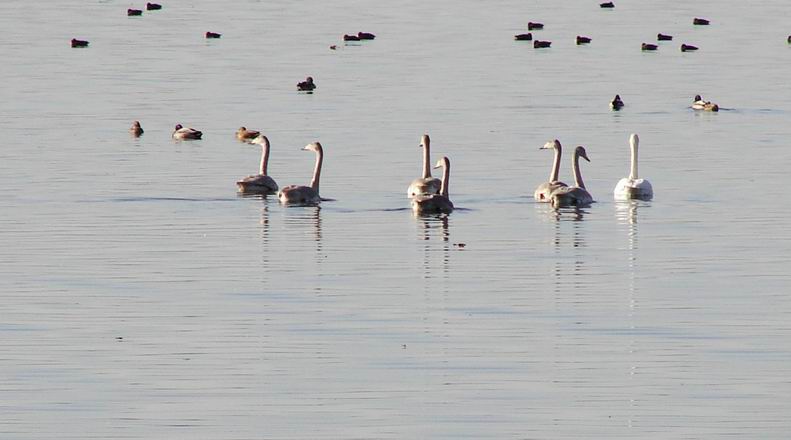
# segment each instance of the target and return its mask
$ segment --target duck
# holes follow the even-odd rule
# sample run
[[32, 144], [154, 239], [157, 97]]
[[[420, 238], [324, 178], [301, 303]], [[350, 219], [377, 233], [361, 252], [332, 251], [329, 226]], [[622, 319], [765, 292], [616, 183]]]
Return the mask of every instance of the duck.
[[411, 198], [423, 194], [437, 194], [440, 192], [442, 183], [441, 180], [431, 176], [430, 147], [430, 138], [428, 134], [424, 134], [421, 138], [420, 146], [423, 151], [423, 169], [422, 176], [413, 180], [408, 187], [407, 195]]
[[360, 37], [356, 35], [350, 35], [346, 34], [343, 36], [343, 40], [346, 41], [360, 41]]
[[543, 23], [533, 22], [529, 22], [528, 25], [528, 30], [540, 30], [544, 28], [544, 24]]
[[74, 48], [83, 48], [88, 47], [89, 43], [89, 41], [83, 40], [79, 40], [75, 38], [74, 37], [71, 41], [71, 47]]
[[208, 39], [217, 39], [221, 38], [222, 35], [221, 34], [209, 31], [208, 30], [205, 34], [205, 38]]
[[658, 46], [654, 44], [644, 43], [642, 43], [641, 48], [642, 51], [654, 51], [658, 49]]
[[693, 110], [700, 110], [718, 112], [719, 106], [716, 104], [703, 100], [700, 95], [695, 95], [692, 106]]
[[283, 188], [278, 192], [278, 198], [281, 203], [285, 205], [315, 205], [321, 203], [321, 198], [319, 195], [319, 182], [321, 173], [321, 169], [323, 161], [323, 150], [320, 142], [314, 142], [305, 146], [302, 150], [309, 151], [314, 151], [316, 154], [316, 160], [313, 177], [310, 186], [290, 185]]
[[554, 158], [549, 177], [549, 180], [539, 185], [534, 192], [534, 199], [538, 202], [550, 202], [549, 196], [555, 189], [567, 186], [564, 182], [558, 181], [559, 168], [562, 155], [562, 147], [559, 140], [555, 139], [555, 140], [546, 142], [540, 149], [554, 149]]
[[359, 40], [373, 40], [377, 37], [372, 33], [364, 32], [358, 32], [357, 37], [358, 35]]
[[337, 45], [330, 45], [329, 48], [331, 50], [337, 50]]
[[617, 94], [613, 100], [609, 103], [611, 109], [616, 111], [621, 109], [625, 105], [620, 96]]
[[150, 2], [146, 4], [146, 9], [150, 11], [151, 10], [161, 10], [162, 8], [161, 4], [151, 3]]
[[308, 76], [305, 80], [306, 81], [299, 82], [297, 85], [297, 89], [300, 91], [313, 91], [316, 87], [316, 86], [312, 77]]
[[183, 127], [181, 124], [177, 124], [172, 135], [173, 138], [180, 140], [200, 140], [202, 137], [202, 132], [196, 129]]
[[663, 33], [658, 33], [657, 36], [657, 40], [660, 41], [672, 41], [673, 39], [674, 38], [670, 35], [662, 34]]
[[590, 37], [580, 36], [576, 36], [576, 44], [578, 45], [591, 43], [591, 41], [592, 41]]
[[710, 21], [706, 19], [700, 18], [694, 18], [693, 21], [693, 25], [709, 25], [710, 23]]
[[602, 8], [614, 8], [615, 6], [613, 2], [607, 2], [605, 3], [601, 3], [600, 6]]
[[534, 48], [548, 48], [551, 46], [551, 42], [549, 41], [547, 41], [535, 40], [533, 44], [534, 46]]
[[615, 199], [625, 200], [630, 199], [650, 200], [653, 196], [653, 191], [651, 183], [647, 180], [638, 178], [638, 153], [639, 139], [638, 135], [634, 133], [630, 135], [631, 161], [631, 165], [629, 177], [626, 177], [619, 180], [614, 189], [614, 195]]
[[514, 36], [515, 40], [520, 41], [529, 41], [533, 39], [532, 33], [525, 33], [521, 34], [518, 34]]
[[593, 201], [592, 197], [585, 187], [581, 174], [579, 166], [579, 158], [581, 157], [590, 162], [590, 161], [583, 146], [578, 146], [575, 150], [572, 164], [575, 181], [575, 186], [571, 187], [566, 186], [555, 189], [549, 196], [552, 206], [556, 208], [565, 207], [585, 207], [590, 205]]
[[250, 143], [262, 145], [262, 154], [260, 163], [259, 174], [245, 177], [237, 182], [239, 192], [253, 194], [272, 194], [278, 191], [278, 184], [267, 173], [270, 148], [269, 140], [265, 135], [258, 134]]
[[434, 168], [443, 168], [443, 176], [441, 182], [441, 188], [439, 194], [422, 194], [412, 199], [411, 203], [413, 210], [416, 214], [449, 214], [454, 210], [454, 206], [449, 198], [448, 191], [450, 168], [450, 160], [446, 157], [442, 157], [436, 164]]
[[240, 141], [244, 142], [255, 143], [254, 140], [260, 136], [260, 131], [250, 130], [243, 126], [236, 131], [236, 138]]
[[138, 9], [128, 9], [127, 11], [127, 15], [130, 16], [141, 16], [143, 13], [143, 11]]
[[134, 121], [131, 128], [130, 127], [129, 131], [134, 137], [140, 137], [144, 132], [139, 121]]
[[789, 35], [787, 39], [787, 41], [790, 45], [791, 43], [791, 35]]
[[692, 45], [682, 44], [680, 49], [681, 49], [682, 52], [695, 51], [699, 50], [698, 49], [698, 47]]

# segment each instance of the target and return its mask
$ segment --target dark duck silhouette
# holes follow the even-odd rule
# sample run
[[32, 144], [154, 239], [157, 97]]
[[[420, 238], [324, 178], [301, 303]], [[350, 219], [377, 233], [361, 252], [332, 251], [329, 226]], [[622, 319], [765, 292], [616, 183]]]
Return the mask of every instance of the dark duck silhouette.
[[297, 83], [297, 87], [299, 91], [313, 91], [316, 87], [313, 78], [309, 76], [305, 79], [307, 80]]

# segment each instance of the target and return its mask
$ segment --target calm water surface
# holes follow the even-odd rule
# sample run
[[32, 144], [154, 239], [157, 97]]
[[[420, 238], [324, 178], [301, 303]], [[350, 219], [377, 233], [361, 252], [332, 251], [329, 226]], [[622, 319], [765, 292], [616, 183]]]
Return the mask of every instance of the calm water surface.
[[[163, 10], [128, 19], [124, 9], [144, 5], [117, 1], [65, 2], [1, 2], [0, 177], [0, 439], [56, 439], [555, 438], [788, 438], [791, 385], [791, 289], [788, 177], [791, 102], [787, 91], [791, 52], [786, 41], [791, 4], [784, 0], [758, 2], [624, 2], [607, 11], [588, 1], [499, 1], [306, 2], [290, 5], [256, 1], [167, 1]], [[241, 125], [264, 131], [272, 142], [270, 172], [281, 186], [309, 181], [314, 157], [299, 148], [320, 139], [326, 151], [321, 194], [334, 199], [318, 208], [282, 208], [275, 199], [237, 197], [234, 181], [256, 171], [260, 149], [234, 141], [233, 132]], [[552, 154], [537, 148], [556, 137], [567, 146], [560, 177], [570, 181], [570, 150], [584, 144], [592, 161], [583, 163], [584, 180], [598, 203], [580, 212], [556, 212], [533, 201], [532, 192], [548, 175]], [[458, 210], [446, 218], [414, 218], [405, 196], [407, 185], [420, 171], [419, 138], [430, 132], [434, 156], [452, 159], [450, 191]], [[641, 136], [641, 174], [653, 182], [657, 197], [652, 202], [614, 203], [610, 191], [628, 172], [628, 135]], [[532, 20], [547, 23], [535, 36], [553, 41], [552, 49], [537, 51], [512, 39]], [[173, 142], [169, 134], [176, 122], [205, 131], [202, 142]], [[717, 114], [695, 113], [687, 107], [696, 92], [726, 108]], [[677, 37], [654, 53], [641, 53], [640, 42], [652, 42], [659, 31]], [[376, 41], [343, 45], [339, 35], [365, 30], [378, 34]], [[317, 94], [297, 94], [293, 85], [309, 74], [317, 80]], [[627, 104], [623, 112], [610, 112], [606, 103], [618, 92]], [[147, 133], [133, 140], [126, 131], [138, 119]], [[67, 47], [72, 37], [91, 40], [88, 50]], [[594, 38], [586, 48], [573, 45], [576, 34]], [[698, 53], [680, 53], [681, 42], [702, 47]], [[692, 27], [695, 16], [712, 19], [710, 27]], [[224, 34], [220, 41], [202, 39], [207, 29]]]

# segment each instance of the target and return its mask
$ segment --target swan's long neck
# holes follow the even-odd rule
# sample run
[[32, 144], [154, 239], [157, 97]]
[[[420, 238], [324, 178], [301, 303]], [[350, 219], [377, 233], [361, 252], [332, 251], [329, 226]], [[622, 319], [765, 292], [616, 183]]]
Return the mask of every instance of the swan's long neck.
[[554, 159], [549, 180], [549, 182], [554, 182], [558, 180], [561, 157], [562, 148], [560, 142], [555, 142], [554, 147]]
[[430, 142], [426, 139], [423, 144], [423, 179], [431, 178], [430, 150]]
[[573, 159], [573, 165], [572, 163], [574, 176], [576, 186], [585, 189], [585, 186], [582, 178], [580, 169], [579, 164], [579, 157], [580, 157], [579, 153], [575, 151]]
[[448, 197], [449, 183], [450, 165], [448, 159], [443, 162], [443, 173], [441, 183], [440, 195], [445, 196], [443, 197]]
[[270, 150], [270, 146], [268, 141], [264, 141], [262, 144], [262, 153], [260, 165], [260, 175], [267, 175], [268, 163]]
[[319, 184], [323, 159], [323, 150], [319, 149], [317, 152], [316, 162], [315, 165], [313, 177], [311, 181], [311, 188], [319, 194]]
[[630, 138], [631, 154], [631, 167], [629, 179], [634, 180], [638, 179], [638, 144], [639, 142], [636, 137]]

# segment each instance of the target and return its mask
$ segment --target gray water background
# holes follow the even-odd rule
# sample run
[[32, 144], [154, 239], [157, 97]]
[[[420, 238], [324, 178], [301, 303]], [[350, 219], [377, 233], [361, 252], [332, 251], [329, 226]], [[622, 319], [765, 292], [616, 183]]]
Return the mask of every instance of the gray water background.
[[[1, 2], [0, 195], [0, 439], [32, 439], [577, 438], [788, 438], [791, 383], [788, 165], [791, 161], [788, 22], [791, 5], [784, 0], [753, 2], [618, 2], [614, 10], [601, 10], [594, 1], [217, 2], [168, 0], [163, 10], [128, 19], [124, 10], [145, 4], [116, 1]], [[240, 125], [264, 131], [272, 142], [270, 172], [280, 185], [309, 182], [314, 157], [299, 148], [320, 139], [326, 152], [321, 195], [335, 200], [314, 208], [283, 208], [276, 199], [238, 198], [234, 181], [256, 171], [260, 150], [233, 139]], [[561, 177], [570, 181], [570, 151], [584, 144], [592, 161], [582, 163], [585, 180], [597, 203], [581, 212], [557, 212], [532, 200], [533, 190], [548, 174], [552, 154], [537, 148], [556, 137], [566, 146]], [[450, 194], [458, 210], [446, 218], [414, 218], [404, 193], [420, 170], [419, 138], [431, 134], [434, 159], [446, 154], [452, 161]], [[628, 135], [641, 135], [641, 175], [652, 181], [656, 195], [652, 202], [614, 203], [611, 188], [628, 173]], [[547, 51], [512, 39], [530, 20], [547, 23], [535, 36], [554, 41]], [[174, 142], [169, 135], [176, 122], [205, 131], [202, 142]], [[728, 110], [696, 114], [688, 106], [697, 92]], [[344, 45], [339, 36], [363, 30], [378, 34], [376, 41]], [[654, 53], [640, 52], [640, 42], [654, 42], [657, 31], [676, 36]], [[309, 74], [317, 80], [316, 94], [297, 94], [293, 85]], [[610, 112], [606, 103], [618, 92], [627, 104], [622, 112]], [[126, 131], [138, 119], [147, 133], [135, 140]], [[73, 37], [92, 41], [87, 50], [68, 47]], [[592, 36], [591, 46], [575, 46], [575, 35]], [[712, 26], [692, 27], [692, 17], [710, 18]], [[700, 46], [698, 53], [680, 53], [681, 42]], [[220, 40], [204, 40], [207, 30], [223, 33]]]

